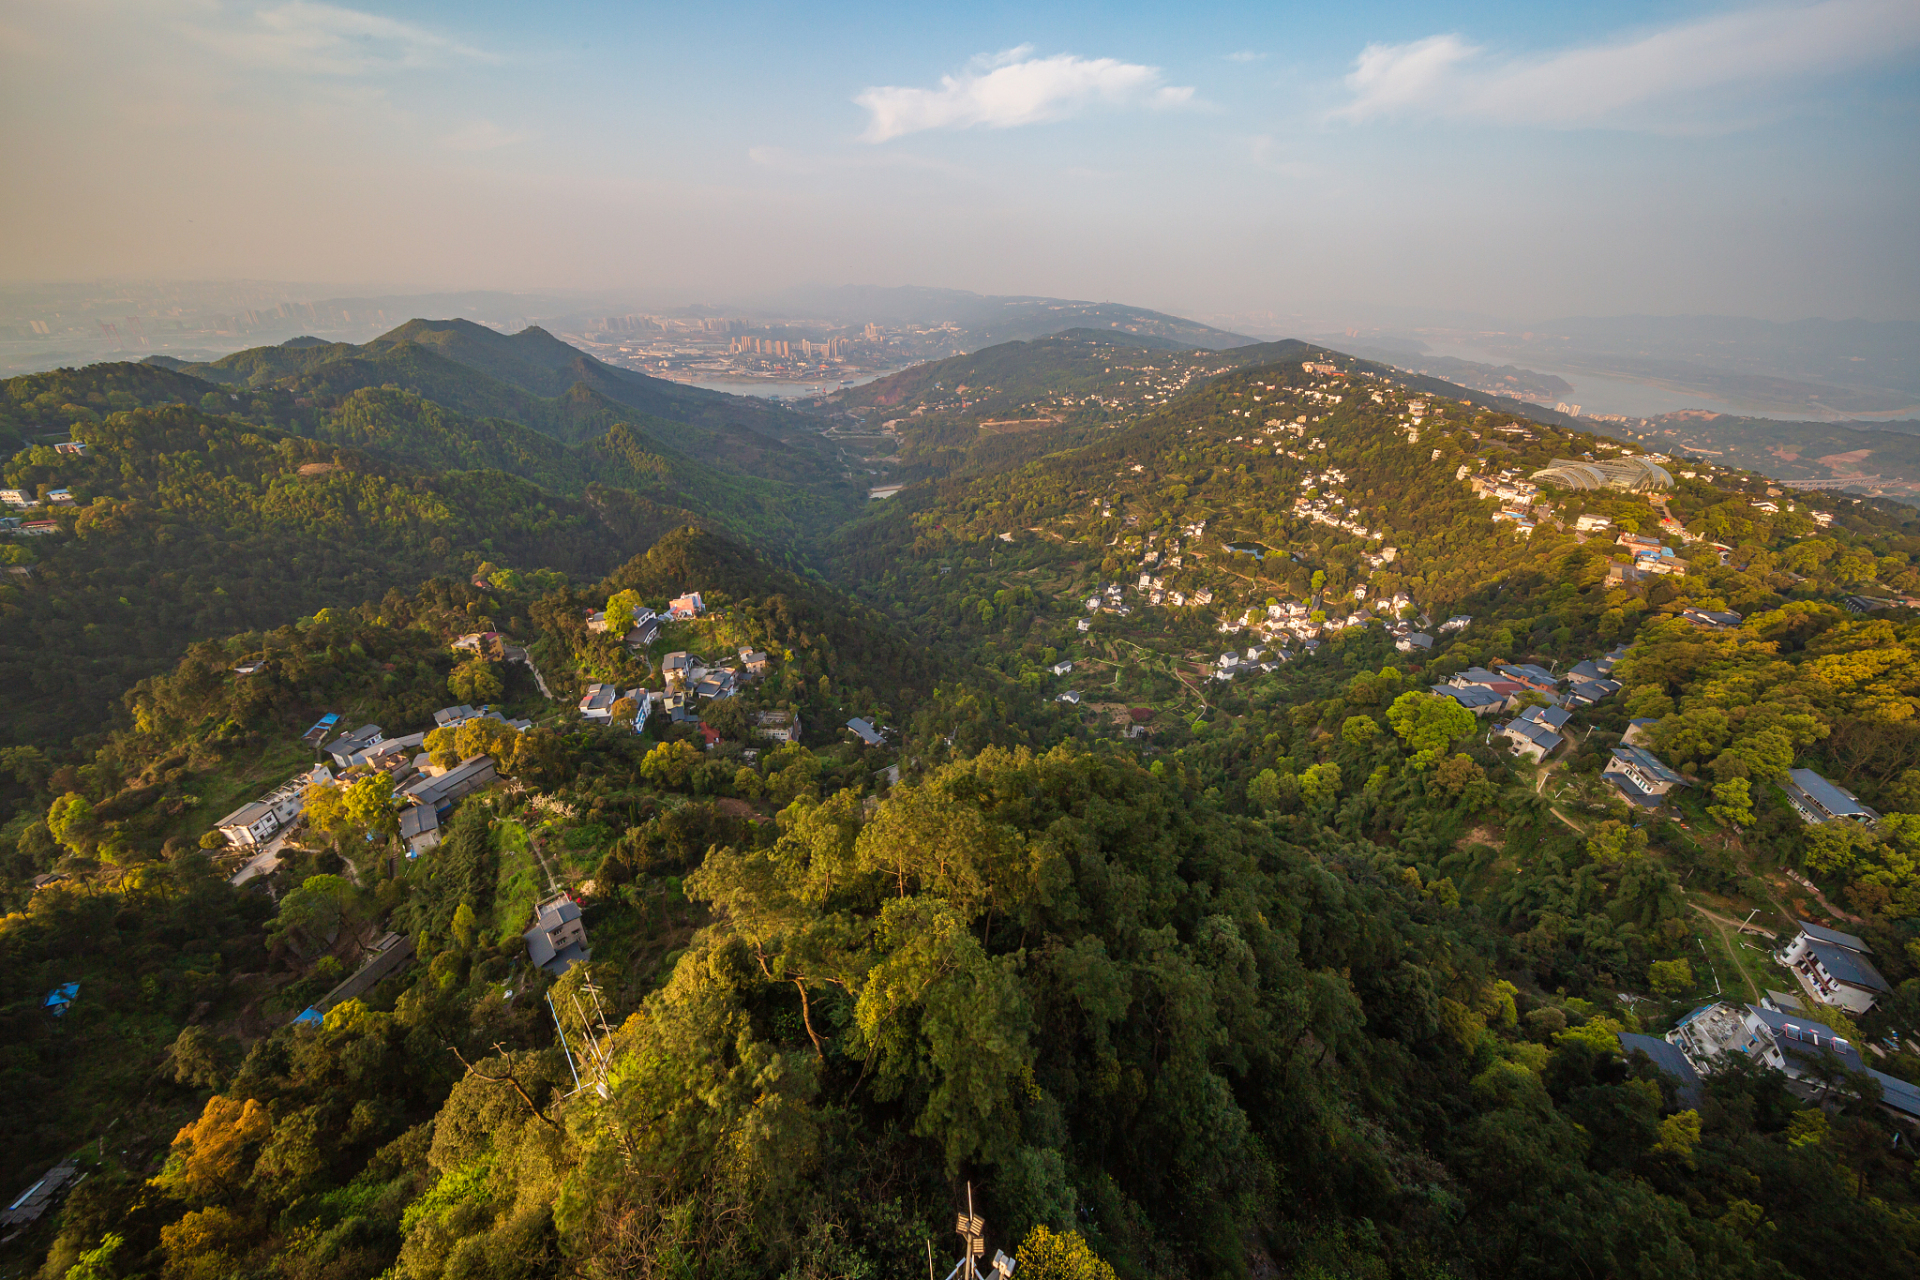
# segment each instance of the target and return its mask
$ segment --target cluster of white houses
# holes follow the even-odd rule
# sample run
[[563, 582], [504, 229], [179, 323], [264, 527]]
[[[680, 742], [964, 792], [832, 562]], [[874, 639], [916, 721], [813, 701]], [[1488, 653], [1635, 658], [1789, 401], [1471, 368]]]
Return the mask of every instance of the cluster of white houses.
[[[340, 736], [323, 748], [339, 770], [362, 769], [384, 773], [395, 780], [395, 795], [403, 804], [399, 828], [411, 854], [416, 856], [440, 843], [440, 821], [455, 801], [491, 783], [497, 775], [493, 759], [482, 753], [450, 767], [437, 766], [423, 750], [425, 732], [388, 738], [378, 724], [367, 724]], [[304, 811], [305, 793], [311, 785], [334, 785], [335, 773], [322, 763], [259, 799], [242, 806], [215, 824], [233, 847], [261, 847], [297, 821]], [[519, 732], [531, 728], [531, 720], [505, 720], [497, 711], [462, 704], [435, 711], [436, 728], [456, 728], [474, 718], [493, 718]]]

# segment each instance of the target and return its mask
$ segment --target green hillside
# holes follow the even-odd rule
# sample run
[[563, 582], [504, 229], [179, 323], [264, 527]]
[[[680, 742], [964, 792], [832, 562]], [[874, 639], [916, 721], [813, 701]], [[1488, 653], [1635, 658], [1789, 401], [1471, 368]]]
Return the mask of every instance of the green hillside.
[[627, 490], [657, 503], [677, 505], [700, 514], [700, 518], [779, 547], [805, 540], [843, 518], [849, 496], [840, 486], [812, 489], [783, 480], [771, 480], [694, 458], [652, 436], [640, 426], [617, 420], [571, 444], [505, 419], [464, 417], [431, 400], [401, 390], [361, 389], [344, 396], [311, 430], [315, 438], [370, 451], [423, 470], [491, 468], [533, 481], [557, 493], [580, 497], [590, 485]]
[[400, 386], [471, 416], [505, 418], [573, 443], [600, 433], [617, 421], [636, 422], [685, 452], [703, 454], [743, 473], [806, 483], [826, 480], [832, 475], [802, 422], [788, 412], [748, 399], [678, 385], [609, 366], [533, 327], [509, 336], [470, 322], [413, 320], [364, 345], [286, 345], [242, 351], [205, 365], [176, 365], [182, 371], [230, 386], [271, 387], [305, 398], [337, 398], [361, 388]]
[[377, 596], [389, 588], [489, 558], [576, 575], [597, 575], [625, 556], [621, 541], [586, 502], [565, 499], [499, 471], [449, 469], [432, 476], [383, 464], [367, 454], [183, 408], [130, 411], [75, 428], [91, 454], [78, 459], [38, 449], [7, 464], [9, 485], [70, 487], [75, 504], [53, 510], [58, 529], [52, 536], [10, 540], [8, 548], [31, 572], [0, 587], [8, 625], [0, 635], [0, 669], [14, 694], [6, 731], [15, 743], [70, 737], [95, 725], [127, 685], [173, 662], [190, 641], [254, 627], [271, 628], [330, 605]]
[[[1211, 351], [1082, 331], [996, 345], [772, 416], [839, 456], [815, 478], [775, 475], [787, 437], [740, 423], [635, 410], [543, 335], [415, 323], [366, 348], [242, 352], [217, 389], [182, 371], [115, 365], [10, 388], [10, 421], [89, 450], [17, 449], [5, 476], [57, 530], [5, 536], [0, 673], [14, 696], [0, 774], [0, 1081], [35, 1104], [0, 1113], [0, 1177], [21, 1191], [69, 1155], [86, 1179], [0, 1246], [5, 1273], [90, 1280], [902, 1276], [951, 1267], [956, 1206], [982, 1216], [984, 1257], [1018, 1254], [1018, 1278], [1903, 1278], [1920, 1270], [1920, 1180], [1907, 1092], [1920, 1081], [1920, 518], [1896, 503], [1782, 490], [1748, 469], [1670, 452], [1658, 487], [1580, 489], [1538, 473], [1559, 459], [1619, 461], [1631, 450], [1570, 423], [1301, 342]], [[1782, 1006], [1823, 1037], [1799, 1079], [1743, 1057], [1685, 1081], [1621, 1038], [1665, 1035], [1703, 1006], [1809, 990], [1772, 955], [1810, 919], [1856, 938], [1886, 981], [1870, 1012]], [[301, 794], [306, 813], [269, 856], [214, 829], [222, 814], [311, 770], [320, 715], [426, 739]], [[591, 960], [542, 968], [536, 903], [574, 902]], [[1871, 821], [1808, 822], [1787, 785], [1806, 768], [1873, 808]], [[440, 806], [400, 807], [395, 790], [484, 755], [495, 776]], [[1631, 741], [1678, 781], [1648, 803], [1606, 772]], [[1515, 754], [1508, 719], [1558, 702], [1552, 752]], [[350, 998], [328, 995], [391, 935], [413, 954]], [[1483, 719], [1435, 686], [1494, 679], [1508, 705]], [[460, 703], [498, 712], [437, 731], [435, 713]], [[842, 467], [890, 495], [855, 506]], [[757, 455], [685, 444], [704, 429]]]

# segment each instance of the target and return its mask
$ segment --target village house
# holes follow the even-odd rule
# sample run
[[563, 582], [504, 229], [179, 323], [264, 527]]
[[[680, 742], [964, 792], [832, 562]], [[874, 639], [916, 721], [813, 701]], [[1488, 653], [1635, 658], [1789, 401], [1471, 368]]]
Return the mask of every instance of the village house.
[[311, 772], [299, 775], [266, 795], [238, 808], [214, 825], [236, 847], [254, 847], [264, 844], [277, 832], [290, 824], [303, 812], [305, 790], [310, 785], [331, 783], [332, 775], [324, 765], [316, 765]]
[[[1798, 1014], [1760, 1004], [1739, 1004], [1723, 1001], [1699, 1007], [1682, 1018], [1663, 1040], [1679, 1051], [1698, 1078], [1724, 1070], [1732, 1060], [1740, 1057], [1785, 1075], [1795, 1095], [1816, 1101], [1834, 1087], [1830, 1082], [1841, 1074], [1864, 1075], [1880, 1086], [1882, 1107], [1904, 1118], [1920, 1117], [1920, 1088], [1868, 1066], [1856, 1047], [1829, 1027]], [[1655, 1056], [1656, 1066], [1679, 1075]]]
[[849, 720], [845, 727], [859, 738], [863, 744], [871, 747], [883, 745], [885, 740], [881, 732], [866, 719], [857, 717]]
[[[1570, 674], [1569, 686], [1563, 700], [1566, 705], [1576, 707], [1592, 705], [1618, 692], [1623, 687], [1619, 682], [1603, 677], [1590, 678], [1576, 674]], [[1587, 667], [1592, 664], [1580, 664]]]
[[1842, 820], [1871, 824], [1879, 820], [1879, 814], [1863, 804], [1849, 791], [1825, 779], [1810, 769], [1792, 769], [1783, 787], [1791, 806], [1803, 820], [1812, 826]]
[[694, 695], [705, 700], [716, 700], [732, 696], [737, 687], [737, 676], [734, 671], [723, 669], [714, 669], [706, 672], [693, 688]]
[[1514, 753], [1538, 762], [1561, 746], [1565, 739], [1561, 732], [1571, 717], [1571, 713], [1557, 707], [1534, 706], [1528, 708], [1500, 729], [1511, 743]]
[[491, 631], [482, 633], [469, 633], [461, 636], [452, 642], [452, 648], [457, 651], [470, 651], [489, 661], [499, 661], [505, 658], [505, 638], [500, 632]]
[[1071, 660], [1061, 660], [1054, 663], [1049, 669], [1053, 675], [1058, 676], [1069, 674], [1073, 671], [1073, 664]]
[[588, 720], [604, 721], [612, 718], [612, 704], [619, 698], [619, 689], [611, 683], [595, 682], [588, 684], [578, 704], [579, 713]]
[[682, 691], [706, 673], [706, 666], [702, 660], [684, 651], [677, 651], [664, 656], [661, 663], [661, 669], [666, 689], [670, 691]]
[[463, 761], [453, 768], [435, 775], [423, 775], [400, 787], [398, 794], [414, 803], [428, 806], [444, 814], [458, 800], [493, 783], [497, 778], [497, 769], [491, 755], [482, 754]]
[[1454, 686], [1437, 684], [1430, 687], [1431, 691], [1441, 696], [1449, 697], [1477, 716], [1487, 716], [1506, 709], [1509, 699], [1485, 686], [1479, 685]]
[[456, 728], [470, 720], [483, 716], [484, 711], [467, 704], [461, 704], [436, 710], [433, 717], [437, 728]]
[[1519, 683], [1534, 691], [1551, 696], [1558, 688], [1562, 678], [1537, 665], [1528, 663], [1504, 663], [1496, 661], [1494, 665], [1497, 673], [1505, 679]]
[[1396, 649], [1401, 652], [1426, 652], [1432, 649], [1434, 641], [1432, 636], [1424, 633], [1412, 632], [1397, 639], [1395, 645]]
[[1893, 990], [1868, 958], [1872, 950], [1861, 938], [1802, 920], [1797, 935], [1774, 954], [1777, 961], [1794, 973], [1805, 993], [1817, 1003], [1837, 1006], [1857, 1015], [1870, 1011], [1878, 997]]
[[782, 743], [799, 743], [802, 731], [800, 718], [795, 712], [781, 710], [770, 710], [756, 713], [755, 736]]
[[669, 601], [669, 616], [674, 620], [687, 620], [698, 616], [704, 612], [706, 607], [699, 592], [692, 592]]
[[429, 805], [414, 804], [402, 810], [399, 819], [399, 835], [408, 846], [408, 856], [416, 858], [441, 844], [442, 834], [436, 809]]
[[589, 962], [591, 957], [580, 908], [571, 897], [563, 893], [537, 905], [533, 925], [523, 932], [529, 959], [534, 965], [554, 976], [564, 974], [573, 964]]
[[771, 661], [767, 653], [763, 651], [741, 648], [738, 653], [748, 675], [755, 678], [767, 675], [771, 668]]
[[364, 762], [378, 744], [384, 741], [383, 731], [377, 724], [368, 724], [335, 740], [327, 749], [338, 768], [345, 769]]
[[1657, 808], [1667, 793], [1675, 787], [1688, 785], [1683, 777], [1642, 747], [1623, 745], [1612, 749], [1610, 759], [1602, 772], [1603, 778], [1611, 784], [1631, 803], [1642, 808]]
[[1730, 608], [1686, 608], [1680, 615], [1695, 626], [1712, 631], [1729, 631], [1740, 626], [1742, 617]]

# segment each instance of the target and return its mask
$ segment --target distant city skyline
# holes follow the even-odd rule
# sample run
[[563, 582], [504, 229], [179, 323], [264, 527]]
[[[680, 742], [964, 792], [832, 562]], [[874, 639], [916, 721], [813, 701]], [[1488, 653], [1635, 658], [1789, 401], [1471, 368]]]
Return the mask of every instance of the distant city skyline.
[[1920, 5], [1894, 0], [1610, 5], [1214, 5], [1196, 13], [1144, 6], [957, 7], [570, 5], [78, 0], [16, 6], [0, 22], [0, 67], [15, 180], [0, 192], [0, 281], [302, 279], [398, 293], [440, 289], [587, 290], [718, 300], [763, 296], [803, 283], [931, 286], [1127, 303], [1200, 318], [1416, 308], [1510, 317], [1695, 313], [1920, 319], [1920, 176], [1911, 160], [1920, 105]]

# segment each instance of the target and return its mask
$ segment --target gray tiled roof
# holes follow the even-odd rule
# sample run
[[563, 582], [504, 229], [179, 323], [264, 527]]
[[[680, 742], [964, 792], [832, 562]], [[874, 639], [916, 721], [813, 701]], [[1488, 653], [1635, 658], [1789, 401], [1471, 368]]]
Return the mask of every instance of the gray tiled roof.
[[1873, 813], [1848, 792], [1825, 779], [1810, 769], [1793, 769], [1788, 772], [1792, 782], [1797, 786], [1824, 811], [1835, 817], [1873, 817]]
[[1862, 954], [1843, 946], [1837, 946], [1809, 938], [1807, 946], [1827, 971], [1838, 981], [1881, 992], [1890, 992], [1892, 988], [1872, 964]]
[[1871, 954], [1871, 947], [1858, 937], [1805, 920], [1798, 920], [1798, 926], [1812, 939], [1844, 947], [1863, 954]]
[[1622, 1032], [1618, 1037], [1623, 1052], [1630, 1057], [1635, 1052], [1644, 1053], [1658, 1069], [1678, 1082], [1680, 1098], [1692, 1106], [1700, 1101], [1702, 1094], [1699, 1076], [1680, 1048], [1660, 1038], [1636, 1033]]

